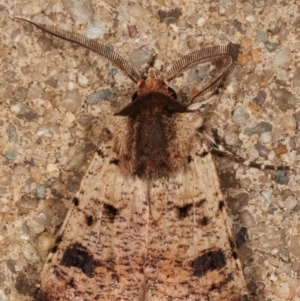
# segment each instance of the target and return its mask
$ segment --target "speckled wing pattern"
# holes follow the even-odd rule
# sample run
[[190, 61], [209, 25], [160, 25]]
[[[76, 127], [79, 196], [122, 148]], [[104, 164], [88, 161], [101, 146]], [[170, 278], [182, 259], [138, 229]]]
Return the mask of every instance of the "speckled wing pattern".
[[[119, 145], [121, 132], [125, 138], [128, 133], [126, 122], [117, 125], [117, 135], [109, 138], [102, 144], [92, 161], [81, 183], [81, 187], [76, 196], [57, 240], [57, 244], [52, 250], [41, 277], [41, 288], [35, 300], [43, 301], [119, 300], [155, 301], [162, 300], [192, 300], [215, 301], [226, 300], [237, 301], [246, 300], [245, 286], [241, 269], [231, 234], [214, 164], [205, 144], [194, 128], [195, 121], [191, 120], [184, 137], [178, 136], [184, 143], [189, 142], [185, 150], [189, 152], [187, 163], [182, 165], [182, 169], [165, 177], [151, 180], [129, 175], [124, 171], [121, 162], [124, 158], [114, 150], [123, 148]], [[187, 123], [189, 116], [182, 122]], [[182, 121], [177, 122], [179, 128]], [[198, 115], [189, 113], [184, 115]]]

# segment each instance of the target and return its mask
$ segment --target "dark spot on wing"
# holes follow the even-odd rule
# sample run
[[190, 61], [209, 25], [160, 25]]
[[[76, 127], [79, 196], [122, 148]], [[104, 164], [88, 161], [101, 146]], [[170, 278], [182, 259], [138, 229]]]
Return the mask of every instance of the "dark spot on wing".
[[116, 215], [118, 211], [114, 206], [108, 204], [104, 204], [103, 213], [103, 217], [106, 218], [104, 217], [108, 218], [109, 222], [113, 222]]
[[82, 245], [79, 243], [75, 243], [71, 245], [66, 249], [60, 262], [61, 265], [68, 267], [74, 267], [80, 269], [87, 277], [92, 278], [94, 275], [94, 268], [98, 265], [94, 260], [93, 255], [88, 252], [87, 248]]
[[203, 205], [207, 200], [208, 199], [204, 198], [199, 201], [194, 203], [194, 206], [197, 208], [199, 208], [203, 206]]
[[57, 236], [55, 240], [55, 244], [59, 244], [62, 240], [62, 235], [58, 235], [60, 236]]
[[190, 211], [193, 206], [193, 204], [188, 204], [182, 207], [177, 207], [179, 214], [179, 218], [184, 218], [188, 216]]
[[200, 157], [204, 157], [208, 155], [210, 153], [206, 151], [203, 152], [200, 154]]
[[73, 276], [68, 282], [67, 285], [75, 289], [77, 288], [77, 286], [74, 281], [74, 280]]
[[219, 204], [219, 210], [222, 211], [225, 205], [224, 201], [220, 201]]
[[246, 227], [241, 227], [241, 228], [237, 234], [235, 235], [235, 239], [237, 247], [238, 248], [239, 248], [245, 244], [249, 239], [248, 231]]
[[233, 250], [232, 255], [234, 259], [238, 259], [238, 254], [235, 250], [234, 252]]
[[51, 253], [55, 253], [57, 250], [59, 244], [62, 240], [62, 235], [60, 235], [56, 237], [54, 245], [51, 249], [50, 251]]
[[114, 158], [115, 159], [110, 160], [109, 163], [111, 164], [118, 165], [119, 164], [119, 160]]
[[202, 226], [207, 226], [209, 222], [209, 218], [205, 216], [201, 219], [201, 221], [200, 222]]
[[191, 163], [193, 160], [192, 156], [188, 156], [187, 159], [187, 163]]
[[76, 205], [76, 208], [79, 204], [79, 199], [76, 197], [74, 197], [72, 201], [75, 207]]
[[93, 217], [94, 216], [88, 215], [90, 216], [86, 216], [85, 219], [88, 226], [91, 226], [92, 225], [94, 220]]
[[97, 149], [97, 154], [102, 158], [104, 158], [104, 154], [102, 150], [100, 148], [98, 151]]
[[205, 275], [208, 271], [217, 270], [221, 269], [222, 268], [226, 265], [226, 258], [224, 253], [223, 250], [219, 249], [217, 250], [211, 250], [206, 252], [202, 255], [198, 257], [193, 261], [194, 275], [195, 276], [201, 277]]

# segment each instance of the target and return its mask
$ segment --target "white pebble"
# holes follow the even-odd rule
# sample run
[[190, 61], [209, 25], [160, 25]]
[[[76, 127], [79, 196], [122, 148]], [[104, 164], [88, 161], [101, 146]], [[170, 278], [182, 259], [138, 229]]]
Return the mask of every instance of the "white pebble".
[[274, 161], [277, 156], [276, 155], [274, 151], [272, 150], [271, 150], [268, 155], [268, 160], [272, 162], [273, 161]]
[[295, 208], [297, 204], [297, 200], [294, 197], [290, 196], [288, 197], [287, 197], [285, 201], [286, 203], [286, 208], [290, 210], [294, 209]]
[[200, 17], [197, 21], [197, 23], [196, 23], [198, 27], [202, 27], [205, 23], [206, 22], [204, 18], [202, 17]]
[[37, 251], [31, 244], [27, 243], [27, 244], [22, 245], [21, 250], [25, 258], [31, 262], [36, 263], [40, 261], [40, 258]]
[[235, 145], [233, 144], [237, 143], [238, 139], [238, 134], [234, 132], [229, 132], [225, 133], [225, 138], [224, 136], [226, 144], [231, 145]]
[[273, 199], [273, 198], [272, 194], [268, 191], [263, 190], [262, 189], [261, 194], [268, 203], [271, 203]]
[[59, 171], [59, 170], [56, 164], [50, 163], [48, 164], [47, 165], [47, 171], [50, 172]]
[[272, 137], [270, 132], [263, 132], [260, 137], [260, 142], [265, 143], [263, 144], [267, 144], [271, 142]]
[[76, 87], [76, 83], [72, 81], [69, 81], [67, 84], [67, 90], [69, 90], [70, 91], [75, 89]]
[[224, 15], [226, 11], [224, 7], [220, 7], [219, 12], [220, 15]]
[[253, 23], [257, 20], [256, 19], [255, 15], [254, 15], [250, 14], [252, 15], [247, 15], [245, 19], [249, 22], [252, 23]]

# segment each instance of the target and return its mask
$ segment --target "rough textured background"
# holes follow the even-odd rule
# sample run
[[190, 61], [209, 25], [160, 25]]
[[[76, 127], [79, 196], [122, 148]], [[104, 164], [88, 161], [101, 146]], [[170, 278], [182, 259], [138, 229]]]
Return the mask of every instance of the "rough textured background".
[[[300, 268], [300, 241], [299, 214], [300, 206], [298, 166], [299, 152], [300, 105], [298, 100], [300, 83], [300, 18], [298, 1], [258, 0], [180, 1], [176, 0], [136, 1], [49, 0], [13, 1], [0, 0], [0, 65], [0, 149], [1, 153], [0, 184], [0, 300], [30, 300], [48, 251], [53, 243], [55, 232], [62, 222], [72, 195], [76, 190], [93, 152], [106, 134], [112, 114], [130, 101], [136, 86], [110, 64], [95, 54], [72, 44], [52, 37], [11, 16], [18, 15], [73, 31], [81, 32], [113, 46], [116, 51], [126, 58], [135, 53], [131, 61], [137, 64], [153, 51], [157, 53], [156, 67], [165, 70], [182, 55], [204, 46], [225, 44], [229, 41], [243, 45], [238, 66], [233, 75], [230, 88], [212, 98], [210, 122], [236, 154], [252, 161], [293, 167], [291, 172], [273, 172], [244, 167], [225, 157], [216, 159], [222, 186], [228, 205], [233, 229], [241, 246], [239, 250], [247, 284], [253, 300], [300, 300], [299, 280]], [[179, 82], [179, 90], [185, 92], [191, 90], [191, 82], [182, 87]]]

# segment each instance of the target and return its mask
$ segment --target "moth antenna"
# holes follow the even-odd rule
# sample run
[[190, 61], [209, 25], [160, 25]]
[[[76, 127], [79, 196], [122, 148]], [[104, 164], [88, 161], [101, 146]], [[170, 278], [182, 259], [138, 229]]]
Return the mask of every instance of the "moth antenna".
[[134, 82], [138, 83], [141, 77], [135, 69], [121, 56], [113, 50], [112, 46], [106, 45], [96, 41], [88, 38], [80, 34], [60, 29], [54, 26], [38, 23], [25, 19], [21, 17], [15, 16], [14, 18], [27, 22], [32, 24], [43, 31], [51, 34], [62, 39], [78, 44], [108, 59], [109, 60]]
[[274, 165], [263, 164], [250, 161], [249, 161], [233, 152], [229, 149], [226, 146], [225, 140], [221, 137], [218, 134], [216, 130], [212, 129], [210, 129], [206, 126], [200, 126], [202, 127], [198, 128], [198, 132], [201, 136], [205, 138], [205, 139], [211, 147], [211, 151], [214, 153], [220, 154], [228, 156], [234, 160], [235, 162], [246, 165], [246, 166], [251, 167], [258, 168], [264, 170], [280, 170], [287, 171], [292, 170], [289, 166], [285, 166], [281, 165], [278, 166]]
[[168, 82], [172, 80], [178, 76], [181, 72], [189, 69], [199, 64], [210, 62], [214, 62], [221, 59], [225, 60], [224, 66], [214, 75], [213, 79], [206, 83], [203, 87], [197, 94], [193, 96], [193, 99], [198, 96], [209, 92], [214, 90], [222, 84], [233, 70], [235, 66], [240, 47], [239, 45], [231, 43], [227, 45], [209, 47], [198, 50], [184, 56], [178, 61], [172, 67], [167, 74], [165, 80]]

